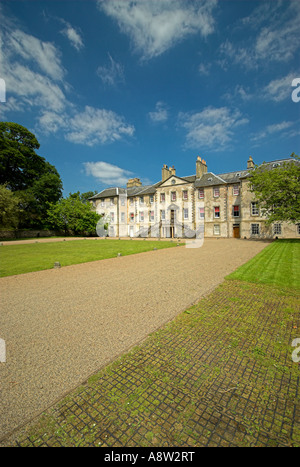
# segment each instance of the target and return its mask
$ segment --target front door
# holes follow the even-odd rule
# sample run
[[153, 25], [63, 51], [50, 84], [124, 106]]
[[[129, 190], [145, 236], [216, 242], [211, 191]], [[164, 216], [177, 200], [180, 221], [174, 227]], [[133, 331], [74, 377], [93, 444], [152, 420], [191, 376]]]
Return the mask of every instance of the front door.
[[233, 227], [233, 237], [236, 238], [240, 238], [240, 225], [238, 224], [234, 224]]

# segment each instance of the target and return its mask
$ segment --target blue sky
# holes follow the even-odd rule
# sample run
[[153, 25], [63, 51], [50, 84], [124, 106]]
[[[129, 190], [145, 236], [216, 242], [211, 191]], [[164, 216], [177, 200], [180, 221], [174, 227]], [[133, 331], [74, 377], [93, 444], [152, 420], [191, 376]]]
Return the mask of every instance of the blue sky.
[[256, 163], [288, 157], [292, 152], [300, 154], [300, 103], [292, 100], [292, 80], [300, 76], [300, 2], [285, 0], [260, 1], [244, 0], [86, 0], [10, 1], [2, 0], [0, 4], [0, 76], [6, 83], [6, 102], [0, 102], [0, 118], [4, 121], [13, 121], [25, 126], [36, 135], [40, 143], [39, 153], [56, 167], [62, 178], [65, 194], [76, 191], [101, 190], [109, 186], [125, 186], [127, 178], [138, 177], [146, 184], [160, 181], [162, 164], [174, 165], [178, 176], [195, 175], [195, 162], [198, 155], [206, 159], [209, 171], [219, 173], [244, 169], [250, 154]]

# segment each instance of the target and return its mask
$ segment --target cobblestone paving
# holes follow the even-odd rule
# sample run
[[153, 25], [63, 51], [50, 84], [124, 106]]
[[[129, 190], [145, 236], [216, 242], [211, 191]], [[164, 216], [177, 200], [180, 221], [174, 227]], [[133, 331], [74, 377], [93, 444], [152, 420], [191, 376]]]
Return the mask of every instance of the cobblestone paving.
[[8, 446], [134, 446], [178, 446], [300, 446], [299, 363], [292, 360], [292, 340], [300, 336], [299, 306], [300, 296], [296, 291], [284, 291], [266, 286], [235, 281], [225, 281], [215, 291], [160, 330], [150, 336], [141, 344], [96, 375], [13, 437], [1, 444]]

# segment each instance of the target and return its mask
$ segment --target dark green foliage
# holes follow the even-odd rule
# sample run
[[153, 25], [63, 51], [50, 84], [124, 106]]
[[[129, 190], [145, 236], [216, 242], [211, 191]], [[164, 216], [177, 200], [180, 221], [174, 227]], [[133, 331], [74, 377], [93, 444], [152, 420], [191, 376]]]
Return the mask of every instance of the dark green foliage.
[[0, 184], [5, 184], [12, 192], [16, 193], [21, 203], [22, 215], [20, 219], [20, 227], [42, 227], [46, 221], [46, 215], [48, 204], [57, 202], [62, 197], [62, 182], [56, 168], [35, 152], [40, 146], [35, 136], [24, 127], [18, 124], [10, 122], [0, 122]]
[[266, 214], [268, 223], [279, 221], [296, 222], [300, 222], [300, 164], [299, 157], [293, 153], [291, 156], [291, 161], [286, 162], [275, 168], [270, 168], [268, 164], [263, 164], [255, 168], [250, 177], [250, 186], [264, 214]]

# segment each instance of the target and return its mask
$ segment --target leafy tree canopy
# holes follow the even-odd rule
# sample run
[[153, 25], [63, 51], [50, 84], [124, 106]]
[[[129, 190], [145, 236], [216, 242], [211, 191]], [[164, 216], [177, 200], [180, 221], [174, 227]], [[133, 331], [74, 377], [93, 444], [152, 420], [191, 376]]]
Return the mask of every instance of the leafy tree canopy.
[[13, 193], [8, 189], [6, 185], [0, 185], [0, 228], [17, 228], [19, 222], [20, 208], [20, 199]]
[[79, 192], [69, 195], [69, 197], [60, 200], [56, 203], [51, 204], [47, 212], [49, 225], [55, 229], [64, 230], [66, 234], [72, 232], [75, 234], [94, 234], [96, 231], [96, 226], [101, 216], [95, 212], [91, 204], [85, 202], [80, 199], [81, 197]]
[[5, 184], [12, 192], [16, 192], [20, 198], [23, 212], [21, 223], [23, 227], [30, 227], [44, 224], [48, 203], [56, 203], [62, 197], [62, 182], [56, 168], [35, 152], [40, 146], [35, 136], [28, 130], [24, 127], [18, 124], [10, 122], [0, 122], [0, 184]]
[[265, 163], [255, 167], [250, 177], [250, 189], [254, 194], [263, 212], [267, 217], [267, 223], [272, 223], [278, 221], [286, 221], [292, 223], [300, 222], [300, 158], [292, 152], [291, 160], [281, 163], [275, 169], [272, 165]]

